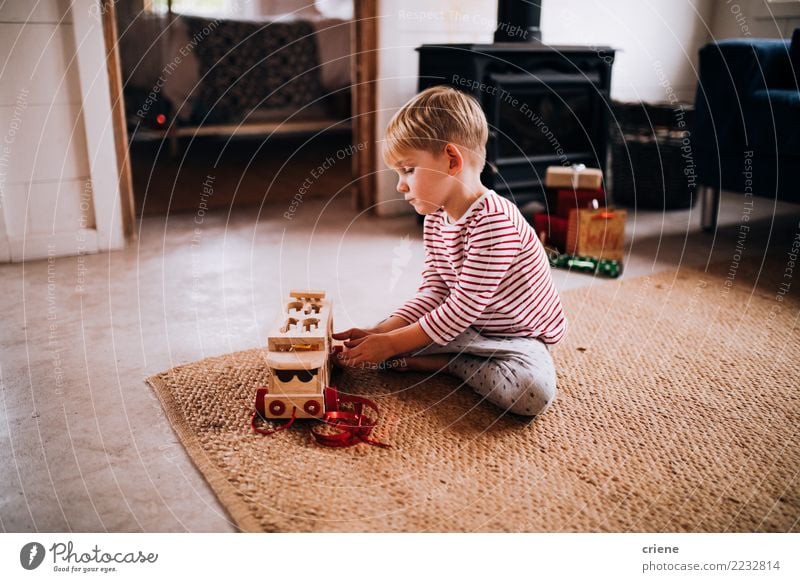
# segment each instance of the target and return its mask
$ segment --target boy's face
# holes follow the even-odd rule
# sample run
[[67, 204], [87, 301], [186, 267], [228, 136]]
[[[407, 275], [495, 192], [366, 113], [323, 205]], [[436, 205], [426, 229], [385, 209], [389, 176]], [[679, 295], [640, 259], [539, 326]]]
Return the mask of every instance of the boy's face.
[[436, 155], [426, 151], [413, 150], [400, 157], [402, 158], [393, 168], [399, 177], [397, 189], [412, 206], [417, 213], [424, 215], [432, 213], [442, 207], [447, 199], [451, 185], [449, 170], [449, 157], [442, 152]]

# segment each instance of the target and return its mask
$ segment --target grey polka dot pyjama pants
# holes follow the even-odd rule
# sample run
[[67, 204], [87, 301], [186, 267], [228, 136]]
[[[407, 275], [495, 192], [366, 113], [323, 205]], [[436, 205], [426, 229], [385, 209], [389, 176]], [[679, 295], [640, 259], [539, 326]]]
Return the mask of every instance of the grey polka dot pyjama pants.
[[556, 396], [556, 377], [554, 363], [547, 346], [540, 339], [515, 337], [486, 337], [471, 327], [444, 347], [434, 343], [417, 351], [412, 355], [455, 354], [447, 367], [447, 372], [459, 378], [480, 395], [506, 411], [525, 416], [539, 416], [551, 406]]

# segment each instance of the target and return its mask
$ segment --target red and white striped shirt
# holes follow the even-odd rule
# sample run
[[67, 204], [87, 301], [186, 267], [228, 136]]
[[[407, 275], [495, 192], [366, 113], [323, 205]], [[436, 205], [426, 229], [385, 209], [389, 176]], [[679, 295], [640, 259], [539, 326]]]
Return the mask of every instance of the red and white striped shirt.
[[485, 336], [537, 337], [547, 344], [555, 344], [564, 337], [567, 326], [560, 299], [552, 280], [551, 269], [545, 252], [533, 229], [513, 203], [490, 190], [472, 205], [458, 221], [452, 224], [443, 209], [425, 216], [424, 241], [426, 257], [422, 283], [414, 297], [392, 314], [411, 323], [419, 322], [423, 330], [439, 345], [447, 344], [471, 326]]

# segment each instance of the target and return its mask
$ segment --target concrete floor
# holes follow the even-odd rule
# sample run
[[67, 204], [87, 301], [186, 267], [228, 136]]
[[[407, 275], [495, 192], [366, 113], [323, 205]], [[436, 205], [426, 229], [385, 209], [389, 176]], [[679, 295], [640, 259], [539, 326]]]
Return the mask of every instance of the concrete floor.
[[[224, 213], [145, 218], [140, 223], [140, 240], [122, 252], [0, 266], [2, 322], [0, 365], [0, 468], [0, 529], [7, 532], [120, 531], [230, 531], [234, 529], [206, 483], [185, 454], [144, 377], [184, 362], [261, 345], [280, 299], [290, 287], [325, 288], [334, 300], [336, 328], [373, 324], [415, 292], [423, 259], [420, 230], [412, 216], [380, 220], [352, 211], [347, 200], [305, 202], [290, 221], [284, 217], [285, 205]], [[744, 197], [725, 195], [717, 237], [699, 232], [699, 211], [631, 212], [628, 225], [629, 252], [624, 278], [675, 268], [678, 264], [703, 265], [710, 259], [732, 260]], [[745, 254], [763, 255], [767, 247], [780, 254], [798, 231], [799, 207], [756, 198]], [[560, 290], [609, 282], [586, 275], [556, 271], [554, 275]]]

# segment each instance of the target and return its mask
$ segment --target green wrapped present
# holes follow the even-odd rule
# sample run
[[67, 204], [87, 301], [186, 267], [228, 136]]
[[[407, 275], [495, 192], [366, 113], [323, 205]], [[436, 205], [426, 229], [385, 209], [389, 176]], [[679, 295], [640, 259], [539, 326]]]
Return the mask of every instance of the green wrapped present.
[[547, 249], [548, 258], [551, 266], [555, 268], [565, 268], [578, 271], [595, 274], [612, 278], [616, 278], [620, 276], [622, 271], [622, 265], [621, 261], [584, 256], [578, 256], [567, 254], [562, 254], [553, 249]]

